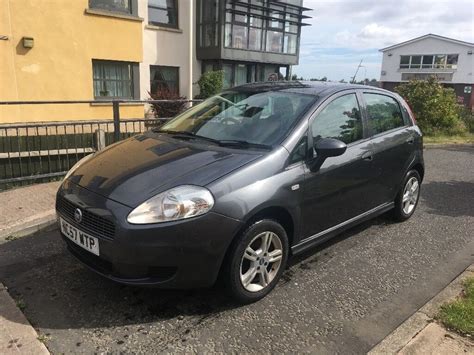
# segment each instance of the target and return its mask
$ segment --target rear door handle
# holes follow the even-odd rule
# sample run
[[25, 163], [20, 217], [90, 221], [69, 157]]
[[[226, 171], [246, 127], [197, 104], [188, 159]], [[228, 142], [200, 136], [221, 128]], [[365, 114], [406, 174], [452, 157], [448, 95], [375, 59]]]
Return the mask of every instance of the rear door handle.
[[414, 138], [412, 137], [409, 138], [405, 141], [409, 144], [413, 144], [414, 142]]
[[373, 159], [373, 153], [369, 151], [370, 152], [367, 152], [362, 155], [362, 159], [366, 161], [372, 161]]

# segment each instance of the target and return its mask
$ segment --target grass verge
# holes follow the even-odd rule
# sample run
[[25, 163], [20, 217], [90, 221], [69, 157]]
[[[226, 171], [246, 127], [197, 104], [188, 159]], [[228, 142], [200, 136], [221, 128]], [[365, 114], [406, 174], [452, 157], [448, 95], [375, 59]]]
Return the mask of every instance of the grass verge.
[[463, 285], [463, 292], [460, 298], [450, 303], [441, 306], [440, 310], [437, 317], [447, 328], [454, 330], [463, 335], [474, 336], [474, 278], [468, 278]]
[[468, 133], [464, 135], [454, 135], [450, 136], [446, 135], [424, 136], [423, 138], [424, 144], [467, 144], [474, 143], [474, 133]]

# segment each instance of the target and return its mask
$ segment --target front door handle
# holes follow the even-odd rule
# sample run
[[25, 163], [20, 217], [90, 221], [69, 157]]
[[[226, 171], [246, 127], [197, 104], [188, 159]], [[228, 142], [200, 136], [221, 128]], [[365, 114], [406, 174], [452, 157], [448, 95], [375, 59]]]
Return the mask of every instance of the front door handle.
[[373, 153], [369, 151], [370, 152], [366, 152], [362, 155], [362, 159], [366, 161], [372, 161], [373, 159]]

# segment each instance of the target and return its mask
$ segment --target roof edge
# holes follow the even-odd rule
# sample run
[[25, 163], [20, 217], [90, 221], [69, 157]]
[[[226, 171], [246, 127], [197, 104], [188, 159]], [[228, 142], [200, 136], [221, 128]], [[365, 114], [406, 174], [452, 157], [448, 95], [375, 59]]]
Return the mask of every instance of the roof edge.
[[474, 43], [459, 40], [434, 34], [430, 33], [425, 35], [424, 35], [396, 44], [380, 49], [379, 48], [379, 52], [383, 52], [399, 47], [419, 41], [428, 38], [434, 38], [459, 44], [470, 46], [474, 47]]

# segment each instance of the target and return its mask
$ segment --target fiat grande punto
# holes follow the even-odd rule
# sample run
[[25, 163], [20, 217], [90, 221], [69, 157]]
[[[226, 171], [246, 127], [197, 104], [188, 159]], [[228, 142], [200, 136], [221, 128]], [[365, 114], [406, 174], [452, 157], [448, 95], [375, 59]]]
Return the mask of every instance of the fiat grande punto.
[[251, 84], [227, 90], [189, 109], [160, 127], [119, 142], [80, 160], [68, 173], [58, 191], [56, 206], [61, 234], [68, 249], [78, 260], [94, 271], [110, 279], [124, 284], [168, 288], [194, 288], [210, 286], [220, 277], [229, 292], [240, 302], [253, 302], [265, 296], [274, 288], [284, 271], [290, 257], [325, 241], [351, 226], [389, 211], [400, 221], [410, 218], [417, 207], [424, 170], [422, 151], [422, 135], [406, 102], [399, 95], [378, 88], [354, 85], [295, 81]]

